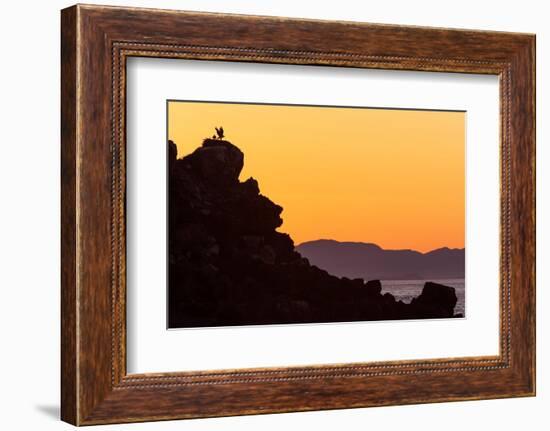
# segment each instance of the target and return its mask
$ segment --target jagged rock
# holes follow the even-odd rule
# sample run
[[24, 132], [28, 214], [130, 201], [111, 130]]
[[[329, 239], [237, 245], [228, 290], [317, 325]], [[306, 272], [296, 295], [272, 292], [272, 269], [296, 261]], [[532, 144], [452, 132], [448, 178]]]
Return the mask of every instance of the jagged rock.
[[452, 317], [456, 299], [453, 288], [427, 283], [422, 294], [409, 305], [397, 300], [389, 293], [381, 294], [382, 287], [379, 280], [339, 278], [313, 265], [296, 251], [292, 237], [276, 230], [282, 223], [281, 215], [283, 208], [261, 194], [258, 182], [252, 178], [240, 183], [239, 178], [245, 158], [240, 149], [227, 141], [218, 139], [206, 139], [201, 147], [181, 159], [177, 159], [177, 146], [169, 141], [169, 221], [168, 255], [169, 299], [169, 327], [190, 327], [379, 320], [440, 317]]
[[259, 188], [258, 181], [251, 177], [244, 181], [242, 185], [243, 190], [246, 190], [247, 193], [252, 194], [259, 194]]
[[369, 294], [374, 295], [379, 295], [381, 294], [382, 286], [380, 280], [370, 280], [365, 283], [365, 289]]
[[238, 181], [238, 177], [244, 165], [244, 155], [239, 148], [224, 140], [219, 140], [205, 139], [202, 147], [197, 148], [194, 152], [185, 158], [186, 161], [199, 177], [205, 181], [220, 184], [227, 182], [231, 184]]
[[168, 149], [169, 169], [171, 170], [175, 163], [177, 159], [177, 147], [175, 143], [169, 139], [168, 144]]
[[454, 317], [454, 308], [457, 301], [457, 297], [454, 288], [433, 282], [426, 282], [422, 291], [421, 295], [411, 301], [411, 306], [419, 316], [428, 312], [432, 314], [433, 317], [438, 317], [442, 318], [449, 317]]

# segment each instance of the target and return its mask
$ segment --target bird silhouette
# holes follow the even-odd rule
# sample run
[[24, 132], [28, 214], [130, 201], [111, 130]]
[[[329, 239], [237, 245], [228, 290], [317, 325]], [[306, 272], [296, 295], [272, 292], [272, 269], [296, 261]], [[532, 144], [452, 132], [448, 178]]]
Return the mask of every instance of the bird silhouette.
[[215, 128], [216, 132], [218, 136], [216, 137], [219, 139], [223, 139], [224, 137], [224, 130], [222, 126], [218, 127], [220, 128], [216, 127]]

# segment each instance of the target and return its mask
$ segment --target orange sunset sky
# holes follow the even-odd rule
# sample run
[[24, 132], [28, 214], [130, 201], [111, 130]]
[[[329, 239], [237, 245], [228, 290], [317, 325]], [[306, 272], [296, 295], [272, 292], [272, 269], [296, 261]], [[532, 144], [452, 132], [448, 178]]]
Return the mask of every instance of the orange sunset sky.
[[245, 157], [241, 180], [253, 177], [258, 180], [261, 193], [283, 207], [283, 225], [277, 230], [289, 233], [297, 245], [305, 241], [327, 239], [376, 243], [385, 249], [414, 249], [424, 252], [441, 247], [465, 247], [465, 112], [374, 109], [353, 109], [349, 108], [184, 102], [170, 102], [168, 106], [168, 137], [177, 144], [179, 159], [201, 145], [203, 138], [213, 136], [215, 126], [223, 126], [227, 139], [242, 150]]

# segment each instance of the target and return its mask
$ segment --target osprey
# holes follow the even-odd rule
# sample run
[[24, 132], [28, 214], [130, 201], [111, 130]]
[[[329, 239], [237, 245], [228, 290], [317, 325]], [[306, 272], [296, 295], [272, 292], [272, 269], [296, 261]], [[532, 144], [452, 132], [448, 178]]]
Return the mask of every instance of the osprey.
[[224, 131], [223, 127], [220, 126], [220, 128], [215, 127], [216, 132], [217, 134], [217, 138], [219, 139], [223, 139], [224, 137]]

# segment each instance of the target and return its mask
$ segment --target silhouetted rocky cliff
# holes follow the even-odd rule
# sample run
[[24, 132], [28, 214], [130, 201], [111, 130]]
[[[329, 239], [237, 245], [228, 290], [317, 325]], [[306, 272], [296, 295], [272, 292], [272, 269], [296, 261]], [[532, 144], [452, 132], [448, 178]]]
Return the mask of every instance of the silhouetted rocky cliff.
[[282, 224], [281, 213], [283, 209], [260, 193], [258, 182], [252, 177], [241, 183], [238, 178], [244, 163], [244, 154], [228, 141], [217, 139], [206, 139], [201, 147], [181, 159], [177, 159], [177, 149], [174, 143], [168, 143], [169, 174], [169, 327], [190, 327], [352, 321], [452, 317], [456, 296], [453, 288], [427, 282], [422, 294], [409, 305], [399, 301], [389, 294], [381, 295], [381, 283], [376, 280], [366, 282], [361, 279], [338, 278], [311, 264], [297, 252], [289, 235], [275, 231]]

